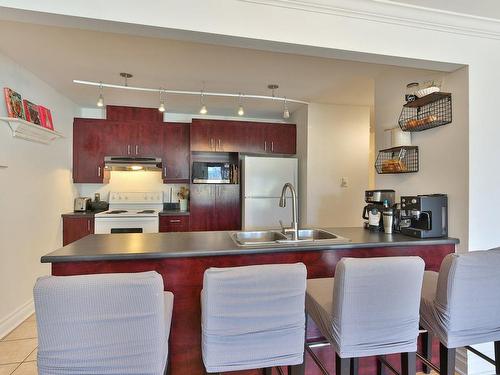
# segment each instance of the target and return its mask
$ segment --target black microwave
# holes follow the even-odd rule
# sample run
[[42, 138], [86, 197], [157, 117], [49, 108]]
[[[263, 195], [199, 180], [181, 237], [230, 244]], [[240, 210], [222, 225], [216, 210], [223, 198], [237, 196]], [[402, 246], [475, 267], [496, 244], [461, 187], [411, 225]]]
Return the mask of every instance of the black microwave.
[[232, 169], [231, 164], [227, 163], [215, 162], [193, 162], [192, 169], [192, 182], [201, 184], [206, 183], [222, 184], [226, 183], [228, 184], [232, 182], [231, 179], [232, 174], [231, 169]]

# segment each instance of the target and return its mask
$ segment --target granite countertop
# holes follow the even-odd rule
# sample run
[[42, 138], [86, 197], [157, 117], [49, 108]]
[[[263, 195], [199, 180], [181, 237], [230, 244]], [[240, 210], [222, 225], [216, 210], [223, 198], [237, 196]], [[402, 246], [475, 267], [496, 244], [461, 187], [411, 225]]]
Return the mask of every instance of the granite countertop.
[[395, 233], [390, 235], [379, 232], [371, 232], [363, 228], [325, 228], [326, 230], [351, 240], [347, 243], [337, 243], [321, 244], [310, 242], [277, 244], [270, 246], [256, 246], [248, 247], [238, 246], [230, 237], [231, 232], [224, 231], [214, 232], [181, 232], [138, 234], [100, 234], [90, 235], [46, 255], [41, 258], [41, 263], [110, 260], [153, 259], [185, 257], [191, 257], [281, 252], [286, 251], [306, 251], [382, 247], [391, 247], [437, 245], [458, 244], [460, 240], [452, 238], [418, 239]]
[[190, 215], [190, 212], [188, 211], [182, 211], [174, 209], [172, 210], [164, 210], [159, 212], [159, 215], [162, 216], [181, 216]]
[[65, 213], [60, 216], [64, 217], [78, 217], [93, 218], [96, 213], [101, 212], [99, 211], [85, 211], [81, 212], [73, 212]]

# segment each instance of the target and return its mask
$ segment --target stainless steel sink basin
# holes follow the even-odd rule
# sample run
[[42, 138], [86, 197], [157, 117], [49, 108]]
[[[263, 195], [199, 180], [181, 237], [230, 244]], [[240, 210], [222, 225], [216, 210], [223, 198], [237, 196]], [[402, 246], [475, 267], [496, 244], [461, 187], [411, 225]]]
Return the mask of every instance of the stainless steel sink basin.
[[287, 240], [287, 237], [283, 234], [277, 231], [248, 231], [244, 232], [235, 232], [230, 234], [232, 238], [238, 245], [245, 246], [275, 244], [280, 240]]
[[249, 246], [266, 245], [270, 246], [279, 244], [290, 243], [307, 243], [312, 242], [320, 244], [325, 243], [345, 243], [350, 242], [350, 240], [327, 231], [320, 229], [300, 229], [298, 232], [298, 240], [293, 240], [289, 237], [278, 231], [246, 231], [230, 233], [231, 237], [236, 244], [240, 246]]

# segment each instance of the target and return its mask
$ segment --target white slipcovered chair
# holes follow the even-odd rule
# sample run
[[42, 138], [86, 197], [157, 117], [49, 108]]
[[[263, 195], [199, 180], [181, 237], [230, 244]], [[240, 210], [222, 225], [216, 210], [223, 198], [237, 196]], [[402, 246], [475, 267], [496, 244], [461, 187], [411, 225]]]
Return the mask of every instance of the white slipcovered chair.
[[294, 374], [304, 374], [305, 307], [306, 269], [302, 263], [295, 264], [266, 265], [224, 268], [211, 268], [205, 271], [201, 297], [202, 317], [202, 354], [205, 368], [208, 373], [215, 373], [264, 368], [266, 374], [271, 374], [271, 368], [277, 366], [289, 366], [289, 373]]
[[40, 375], [103, 374], [124, 374], [159, 375], [165, 373], [167, 368], [168, 342], [173, 304], [173, 294], [164, 290], [162, 277], [157, 272], [143, 272], [141, 273], [129, 273], [71, 276], [50, 276], [39, 278], [34, 288], [34, 297], [38, 331], [38, 370]]
[[307, 281], [306, 302], [306, 311], [316, 324], [323, 335], [333, 347], [336, 358], [335, 363], [336, 375], [357, 374], [358, 357], [379, 356], [378, 373], [383, 372], [384, 356], [388, 354], [401, 353], [402, 375], [416, 374], [416, 353], [419, 328], [419, 304], [424, 268], [424, 262], [420, 257], [403, 257], [366, 258], [362, 259], [352, 258], [344, 258], [337, 264], [334, 278], [312, 279]]
[[[437, 336], [440, 342], [440, 375], [454, 374], [456, 348], [463, 347], [475, 351], [470, 345], [488, 342], [494, 342], [495, 348], [495, 360], [489, 359], [489, 363], [496, 364], [496, 374], [500, 374], [500, 247], [492, 250], [471, 252], [464, 254], [450, 254], [446, 256], [441, 265], [439, 273], [429, 271], [425, 272], [420, 310], [421, 320], [419, 324], [433, 336]], [[424, 356], [431, 360], [431, 341], [428, 337], [424, 337]]]

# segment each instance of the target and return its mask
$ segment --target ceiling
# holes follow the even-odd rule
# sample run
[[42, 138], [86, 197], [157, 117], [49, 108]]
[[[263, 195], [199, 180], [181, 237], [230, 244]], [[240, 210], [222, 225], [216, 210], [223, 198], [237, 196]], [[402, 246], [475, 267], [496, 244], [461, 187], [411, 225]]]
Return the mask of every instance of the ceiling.
[[[5, 21], [0, 21], [0, 51], [54, 87], [81, 107], [94, 107], [98, 96], [97, 88], [74, 84], [72, 80], [77, 79], [119, 84], [124, 84], [119, 72], [128, 72], [134, 75], [128, 85], [135, 86], [200, 91], [204, 82], [206, 91], [216, 91], [265, 95], [271, 94], [266, 85], [270, 83], [280, 84], [276, 95], [308, 101], [327, 103], [359, 105], [373, 105], [374, 78], [394, 66], [273, 52], [183, 41], [70, 28]], [[105, 104], [153, 107], [158, 106], [159, 99], [157, 94], [111, 89], [104, 89]], [[281, 117], [282, 103], [278, 102], [246, 99], [243, 103], [248, 117], [277, 118]], [[167, 111], [178, 113], [197, 113], [200, 105], [200, 97], [169, 95], [167, 99]], [[238, 104], [236, 99], [207, 97], [205, 101], [211, 114], [218, 115], [234, 116]], [[12, 43], [12, 34], [19, 41], [29, 41], [29, 49], [26, 43]], [[298, 108], [300, 104], [290, 104], [291, 112]]]
[[489, 18], [500, 19], [500, 2], [497, 0], [482, 0], [478, 1], [464, 0], [452, 0], [454, 1], [446, 0], [395, 0], [389, 2], [405, 4], [416, 6], [434, 9], [450, 12], [459, 13], [481, 17]]

